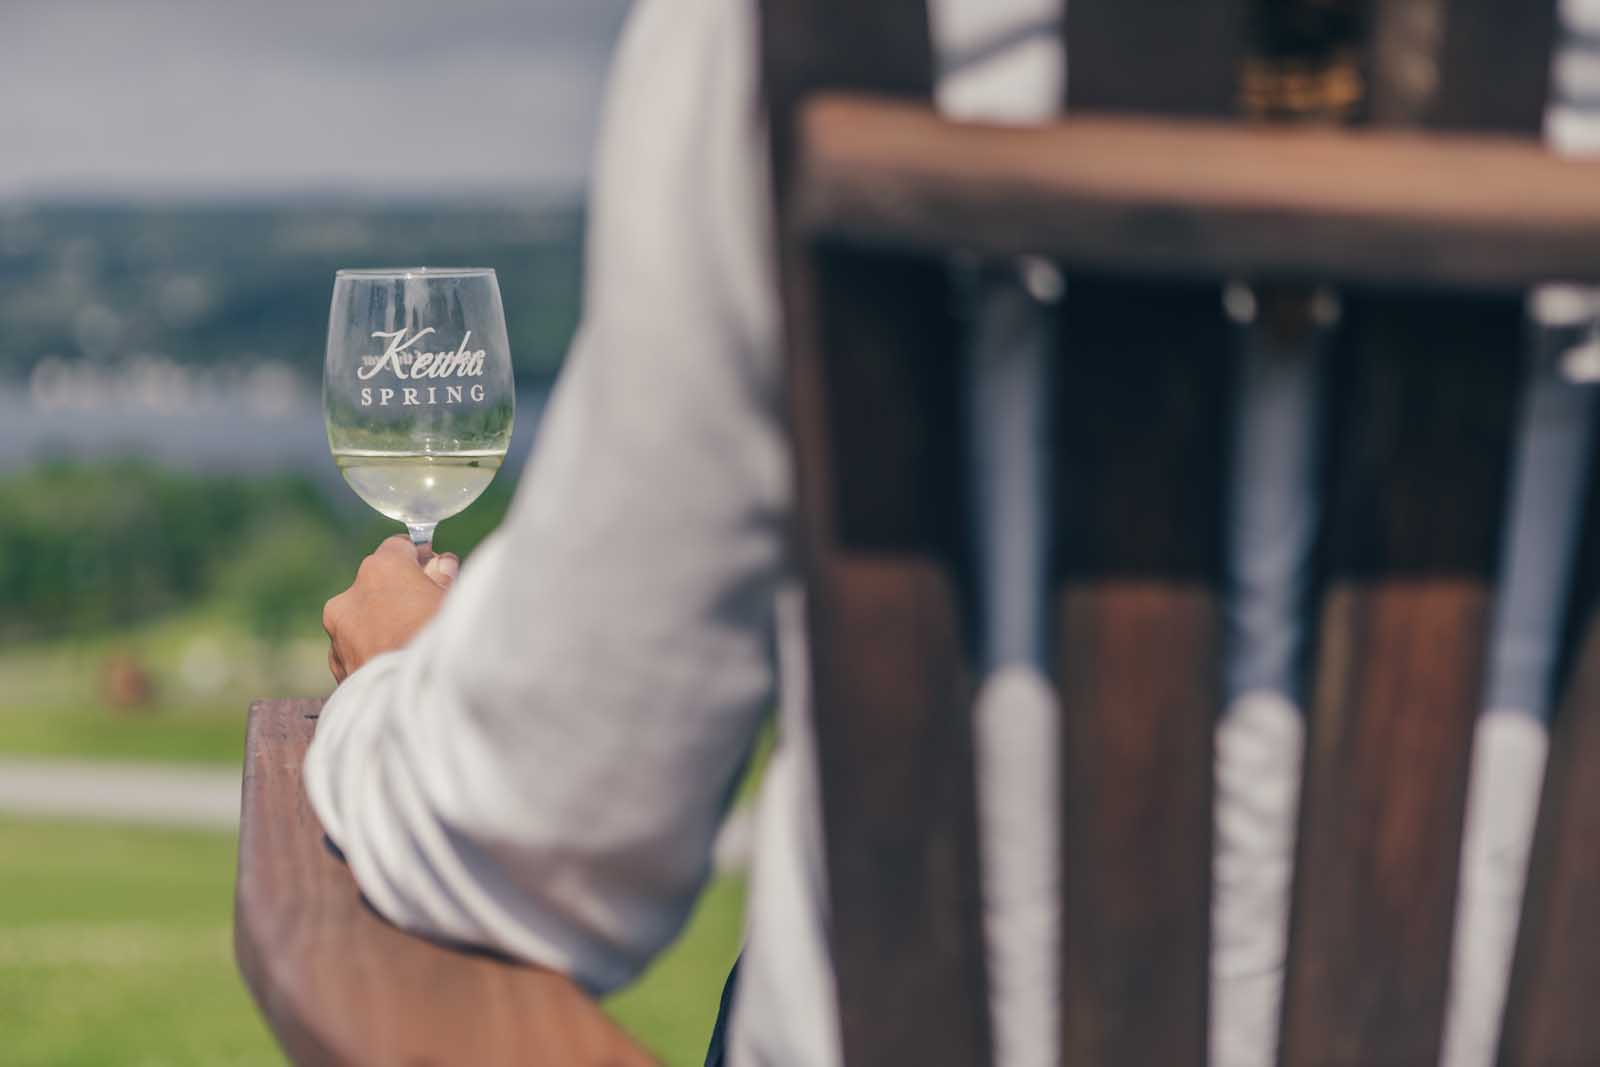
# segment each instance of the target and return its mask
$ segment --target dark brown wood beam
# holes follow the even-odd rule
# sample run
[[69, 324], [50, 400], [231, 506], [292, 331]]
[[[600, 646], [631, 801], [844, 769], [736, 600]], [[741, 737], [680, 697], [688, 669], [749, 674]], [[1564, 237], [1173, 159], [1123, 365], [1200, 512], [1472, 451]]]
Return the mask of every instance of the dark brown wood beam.
[[1600, 282], [1600, 163], [1559, 159], [1528, 139], [1373, 130], [1344, 130], [1079, 114], [1051, 124], [1025, 128], [949, 122], [922, 104], [833, 95], [809, 104], [802, 121], [794, 222], [813, 240], [928, 250], [966, 249], [988, 257], [1033, 253], [1057, 257], [1069, 269], [1164, 277], [1238, 277], [1512, 290], [1549, 280]]
[[647, 1067], [655, 1061], [623, 1034], [571, 980], [553, 971], [441, 946], [403, 932], [380, 918], [364, 901], [347, 868], [328, 845], [302, 786], [301, 768], [322, 702], [280, 699], [253, 704], [247, 730], [235, 921], [235, 950], [241, 973], [285, 1053], [295, 1065], [475, 1064], [485, 1067]]

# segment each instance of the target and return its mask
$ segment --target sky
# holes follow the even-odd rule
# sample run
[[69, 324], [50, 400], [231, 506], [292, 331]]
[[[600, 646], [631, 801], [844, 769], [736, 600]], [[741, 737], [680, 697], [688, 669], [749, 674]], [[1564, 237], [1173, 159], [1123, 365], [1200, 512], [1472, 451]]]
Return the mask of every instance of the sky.
[[580, 190], [587, 171], [608, 61], [628, 0], [104, 0], [0, 0], [0, 201], [76, 198], [231, 199], [303, 194], [390, 197], [568, 196]]

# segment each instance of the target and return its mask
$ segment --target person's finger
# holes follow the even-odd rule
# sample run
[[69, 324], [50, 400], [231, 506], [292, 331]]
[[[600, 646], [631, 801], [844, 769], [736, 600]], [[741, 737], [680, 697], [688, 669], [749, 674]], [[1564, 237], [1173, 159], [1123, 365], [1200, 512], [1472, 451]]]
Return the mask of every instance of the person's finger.
[[460, 559], [452, 553], [445, 553], [431, 557], [424, 567], [424, 574], [442, 589], [449, 589], [459, 572]]
[[390, 537], [381, 542], [374, 551], [373, 556], [387, 558], [404, 559], [421, 562], [421, 556], [418, 546], [415, 546], [408, 536], [403, 534], [398, 534]]
[[330, 672], [335, 680], [336, 684], [341, 684], [345, 678], [346, 673], [333, 645], [330, 643], [328, 658]]
[[326, 633], [332, 641], [337, 624], [340, 611], [340, 603], [343, 593], [327, 600], [322, 615], [322, 625]]

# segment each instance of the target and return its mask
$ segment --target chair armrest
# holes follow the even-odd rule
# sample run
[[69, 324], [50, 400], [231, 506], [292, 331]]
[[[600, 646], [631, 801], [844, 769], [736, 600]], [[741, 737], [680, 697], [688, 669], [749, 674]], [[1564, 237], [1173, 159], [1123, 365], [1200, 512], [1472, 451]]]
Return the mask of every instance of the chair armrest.
[[1558, 157], [1533, 139], [1194, 121], [1088, 114], [1025, 128], [949, 121], [925, 106], [859, 96], [822, 95], [804, 110], [793, 178], [797, 227], [808, 238], [930, 251], [966, 250], [992, 257], [1031, 253], [1058, 258], [1070, 269], [1157, 276], [1234, 277], [1514, 291], [1544, 281], [1600, 282], [1600, 163]]
[[548, 970], [442, 946], [400, 931], [367, 907], [347, 869], [328, 844], [302, 787], [301, 770], [321, 701], [260, 701], [251, 706], [246, 741], [235, 921], [235, 951], [242, 974], [281, 1045], [296, 1064], [468, 1064], [478, 1067], [516, 1064], [522, 1067], [643, 1067], [654, 1062], [566, 977]]

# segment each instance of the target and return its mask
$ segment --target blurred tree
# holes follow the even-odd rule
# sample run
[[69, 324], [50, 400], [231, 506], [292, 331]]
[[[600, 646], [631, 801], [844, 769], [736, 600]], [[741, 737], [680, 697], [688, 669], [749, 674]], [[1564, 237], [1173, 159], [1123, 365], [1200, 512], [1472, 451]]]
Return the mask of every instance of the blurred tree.
[[[0, 479], [0, 637], [25, 638], [104, 630], [218, 596], [264, 640], [279, 643], [298, 626], [314, 633], [323, 601], [348, 583], [360, 558], [400, 528], [365, 508], [337, 507], [314, 482], [300, 476], [240, 477], [199, 476], [127, 462], [106, 464], [51, 463]], [[441, 526], [439, 548], [466, 556], [502, 520], [514, 492], [514, 481], [503, 474], [471, 508]]]
[[219, 563], [215, 584], [216, 592], [256, 637], [275, 651], [294, 635], [316, 635], [322, 604], [349, 582], [354, 555], [330, 525], [303, 513], [256, 526]]

